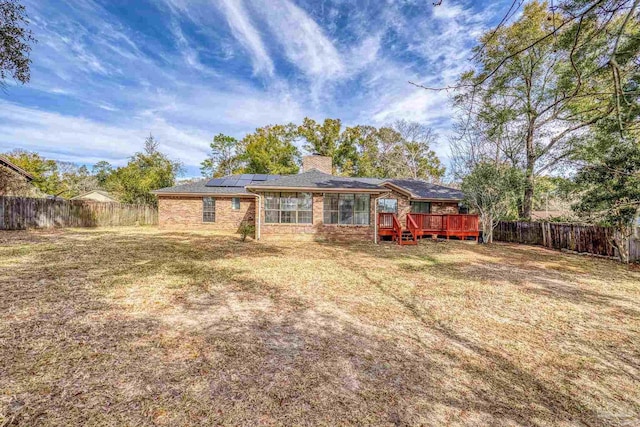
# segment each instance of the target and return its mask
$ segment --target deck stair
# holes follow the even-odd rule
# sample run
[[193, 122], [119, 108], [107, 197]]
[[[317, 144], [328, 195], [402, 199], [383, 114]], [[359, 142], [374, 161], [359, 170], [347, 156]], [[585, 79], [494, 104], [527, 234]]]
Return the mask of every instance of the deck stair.
[[416, 238], [412, 233], [411, 231], [407, 229], [403, 229], [401, 233], [400, 238], [397, 242], [401, 245], [415, 245], [418, 243]]

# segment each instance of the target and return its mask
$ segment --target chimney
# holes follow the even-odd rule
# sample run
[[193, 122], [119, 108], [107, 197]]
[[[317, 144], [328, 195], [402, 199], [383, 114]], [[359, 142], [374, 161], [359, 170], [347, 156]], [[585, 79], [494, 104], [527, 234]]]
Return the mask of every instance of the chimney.
[[302, 172], [307, 172], [312, 169], [316, 169], [327, 174], [332, 174], [332, 158], [314, 153], [315, 154], [304, 156], [303, 159], [303, 163]]

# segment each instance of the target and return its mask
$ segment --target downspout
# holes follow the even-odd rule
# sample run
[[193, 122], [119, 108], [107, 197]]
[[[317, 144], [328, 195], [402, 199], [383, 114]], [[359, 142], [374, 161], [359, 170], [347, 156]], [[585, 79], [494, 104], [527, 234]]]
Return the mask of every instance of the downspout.
[[377, 210], [378, 200], [384, 196], [384, 194], [381, 194], [381, 195], [374, 199], [374, 244], [378, 244], [378, 219]]
[[256, 193], [250, 192], [249, 193], [254, 195], [255, 196], [257, 200], [256, 217], [256, 240], [259, 241], [261, 237], [261, 206], [262, 196]]
[[258, 200], [258, 208], [256, 213], [257, 215], [257, 221], [256, 240], [260, 241], [261, 237], [261, 213], [262, 209], [261, 208], [262, 200], [262, 196], [258, 194], [256, 194], [256, 196]]

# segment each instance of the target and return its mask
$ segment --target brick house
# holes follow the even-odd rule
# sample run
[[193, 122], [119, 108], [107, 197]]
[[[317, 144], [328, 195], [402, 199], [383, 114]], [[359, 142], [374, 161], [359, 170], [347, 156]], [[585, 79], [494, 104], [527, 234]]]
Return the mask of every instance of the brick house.
[[[158, 197], [160, 227], [175, 226], [209, 229], [234, 232], [244, 223], [255, 224], [257, 240], [271, 237], [308, 238], [335, 240], [377, 240], [388, 236], [394, 240], [415, 242], [424, 235], [449, 235], [444, 228], [449, 216], [459, 218], [459, 207], [463, 196], [459, 190], [418, 180], [402, 179], [386, 179], [333, 176], [331, 158], [315, 155], [303, 157], [302, 173], [294, 175], [244, 174], [204, 180], [153, 191]], [[467, 235], [477, 237], [477, 221], [474, 229]], [[410, 238], [402, 239], [404, 233]]]

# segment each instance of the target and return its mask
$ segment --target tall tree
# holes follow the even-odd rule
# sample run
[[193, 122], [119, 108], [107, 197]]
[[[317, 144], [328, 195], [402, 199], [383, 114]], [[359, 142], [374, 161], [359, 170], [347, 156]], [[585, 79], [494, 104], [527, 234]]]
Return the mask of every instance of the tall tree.
[[108, 162], [103, 160], [96, 163], [92, 168], [92, 173], [96, 178], [99, 187], [104, 188], [106, 184], [107, 180], [109, 176], [113, 171], [112, 165]]
[[6, 79], [11, 78], [23, 84], [29, 82], [30, 78], [30, 68], [31, 60], [29, 56], [32, 44], [37, 43], [31, 31], [28, 27], [29, 23], [25, 7], [16, 0], [0, 0], [0, 87], [6, 86]]
[[220, 133], [214, 137], [213, 142], [210, 143], [210, 156], [201, 163], [201, 172], [203, 176], [209, 177], [213, 176], [217, 177], [229, 175], [233, 174], [240, 166], [239, 156], [239, 143], [237, 139]]
[[302, 124], [297, 129], [298, 136], [304, 139], [303, 148], [308, 152], [315, 153], [332, 158], [333, 172], [339, 174], [346, 175], [350, 172], [343, 170], [347, 160], [345, 156], [349, 155], [349, 145], [350, 141], [342, 139], [341, 124], [340, 119], [336, 119], [326, 118], [321, 124], [310, 118], [305, 118]]
[[90, 191], [100, 189], [97, 177], [91, 174], [88, 168], [83, 165], [79, 167], [73, 163], [65, 162], [58, 162], [58, 166], [61, 174], [63, 191], [62, 195], [66, 197], [74, 197]]
[[[637, 88], [637, 82], [632, 81], [639, 64], [638, 22], [631, 17], [637, 16], [637, 0], [615, 0], [610, 2], [594, 1], [568, 1], [550, 10], [547, 3], [532, 2], [525, 5], [522, 16], [510, 25], [502, 24], [482, 36], [474, 55], [478, 71], [464, 74], [456, 87], [458, 94], [457, 100], [471, 105], [466, 110], [468, 115], [484, 116], [483, 122], [491, 125], [484, 133], [497, 146], [507, 140], [515, 143], [512, 147], [521, 148], [522, 152], [511, 153], [514, 162], [522, 162], [525, 178], [521, 216], [529, 219], [535, 188], [535, 177], [554, 169], [571, 157], [576, 143], [590, 126], [622, 109], [619, 104], [627, 102], [631, 87]], [[612, 71], [616, 78], [610, 79]]]
[[437, 142], [437, 136], [431, 128], [417, 122], [409, 122], [405, 120], [400, 120], [393, 123], [393, 128], [399, 133], [401, 140], [394, 160], [398, 163], [397, 168], [401, 176], [417, 179], [423, 179], [432, 182], [438, 182], [444, 174], [445, 170], [436, 154], [431, 148]]
[[343, 167], [343, 174], [348, 176], [369, 177], [375, 177], [379, 176], [378, 169], [379, 155], [378, 136], [378, 131], [374, 126], [357, 125], [359, 126], [349, 127], [344, 130], [341, 136], [341, 142], [339, 147], [340, 155], [344, 162]]
[[241, 152], [238, 159], [242, 164], [244, 173], [292, 174], [298, 173], [299, 167], [299, 151], [294, 142], [297, 136], [297, 130], [294, 124], [286, 125], [272, 125], [256, 129], [254, 133], [246, 135], [240, 143], [241, 148]]
[[106, 184], [106, 189], [118, 195], [120, 200], [125, 203], [150, 204], [157, 205], [157, 197], [150, 192], [154, 190], [175, 185], [176, 177], [180, 174], [182, 169], [180, 163], [169, 159], [166, 155], [159, 151], [159, 144], [151, 134], [145, 141], [144, 150], [135, 154], [130, 159], [127, 165], [117, 169], [108, 176]]
[[[576, 183], [584, 188], [580, 201], [573, 208], [590, 220], [606, 225], [615, 227], [616, 231], [613, 241], [623, 262], [629, 262], [628, 242], [633, 233], [635, 222], [640, 213], [640, 145], [636, 139], [623, 139], [614, 144], [610, 144], [603, 155], [599, 155], [599, 160], [587, 164], [579, 170], [575, 178]], [[601, 138], [610, 139], [613, 134], [605, 134]]]

